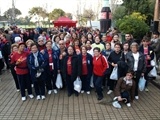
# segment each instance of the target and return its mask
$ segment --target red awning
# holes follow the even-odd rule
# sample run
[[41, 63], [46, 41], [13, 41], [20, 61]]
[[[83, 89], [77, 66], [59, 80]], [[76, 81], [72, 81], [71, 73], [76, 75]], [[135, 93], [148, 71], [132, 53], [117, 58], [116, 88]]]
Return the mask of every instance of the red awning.
[[63, 26], [72, 27], [76, 27], [76, 25], [77, 21], [73, 21], [67, 17], [63, 16], [64, 17], [60, 17], [58, 20], [54, 21], [53, 22], [54, 26], [58, 27]]

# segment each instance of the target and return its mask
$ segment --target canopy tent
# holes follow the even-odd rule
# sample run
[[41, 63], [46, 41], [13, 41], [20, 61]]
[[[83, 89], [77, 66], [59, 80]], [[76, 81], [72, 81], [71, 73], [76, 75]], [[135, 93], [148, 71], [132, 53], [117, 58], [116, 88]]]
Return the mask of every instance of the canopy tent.
[[77, 21], [73, 21], [67, 17], [64, 16], [59, 18], [57, 19], [59, 20], [53, 21], [54, 26], [58, 27], [63, 26], [72, 27], [76, 27], [76, 25]]

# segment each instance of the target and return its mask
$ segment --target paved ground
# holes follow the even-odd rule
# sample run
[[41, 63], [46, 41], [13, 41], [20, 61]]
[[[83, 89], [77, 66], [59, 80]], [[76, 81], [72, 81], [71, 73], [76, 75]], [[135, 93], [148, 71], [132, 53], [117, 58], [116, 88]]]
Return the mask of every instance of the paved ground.
[[131, 108], [127, 108], [124, 104], [122, 109], [116, 109], [112, 107], [111, 103], [111, 99], [114, 95], [108, 96], [105, 93], [105, 98], [103, 101], [99, 102], [97, 101], [96, 96], [94, 90], [91, 92], [91, 95], [82, 94], [78, 97], [72, 96], [68, 98], [65, 90], [59, 91], [59, 93], [55, 95], [56, 94], [48, 95], [46, 96], [46, 100], [42, 100], [38, 101], [35, 99], [30, 99], [28, 98], [26, 102], [22, 102], [21, 99], [20, 93], [17, 93], [15, 87], [14, 83], [11, 76], [9, 72], [5, 72], [1, 77], [2, 81], [0, 81], [0, 120], [123, 120], [156, 120], [160, 120], [160, 90], [155, 87], [154, 85], [150, 84], [149, 85], [149, 92], [141, 92], [140, 94], [140, 98], [138, 101], [134, 101]]

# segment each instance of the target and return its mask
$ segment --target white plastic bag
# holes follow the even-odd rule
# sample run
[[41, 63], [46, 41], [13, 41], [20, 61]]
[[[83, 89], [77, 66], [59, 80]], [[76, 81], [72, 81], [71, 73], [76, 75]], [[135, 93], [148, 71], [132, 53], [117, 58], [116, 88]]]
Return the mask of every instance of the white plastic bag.
[[151, 66], [156, 66], [156, 64], [154, 60], [151, 60]]
[[56, 87], [59, 89], [63, 87], [62, 78], [60, 73], [58, 73], [56, 80]]
[[0, 50], [0, 59], [2, 59], [3, 58], [2, 53]]
[[74, 90], [78, 92], [80, 92], [82, 87], [82, 82], [80, 78], [78, 76], [74, 82]]
[[143, 91], [145, 87], [146, 81], [144, 78], [145, 77], [141, 77], [139, 81], [138, 86], [140, 91]]
[[91, 77], [90, 83], [90, 87], [93, 88], [94, 88], [93, 78], [93, 74]]
[[110, 79], [113, 80], [118, 80], [118, 67], [114, 67], [112, 72], [110, 76]]
[[153, 67], [153, 68], [148, 74], [149, 77], [157, 77], [157, 72], [156, 67]]

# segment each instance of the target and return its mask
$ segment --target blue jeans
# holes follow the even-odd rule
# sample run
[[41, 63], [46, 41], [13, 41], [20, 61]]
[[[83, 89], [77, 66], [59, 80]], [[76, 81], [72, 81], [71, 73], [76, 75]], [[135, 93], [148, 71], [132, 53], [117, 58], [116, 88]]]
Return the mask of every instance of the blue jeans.
[[128, 92], [126, 91], [125, 91], [121, 93], [121, 98], [126, 98], [127, 100], [126, 104], [127, 103], [130, 103], [130, 96]]
[[98, 95], [98, 97], [103, 97], [102, 88], [103, 76], [99, 76], [95, 75], [93, 77], [93, 82], [96, 89], [96, 91]]

